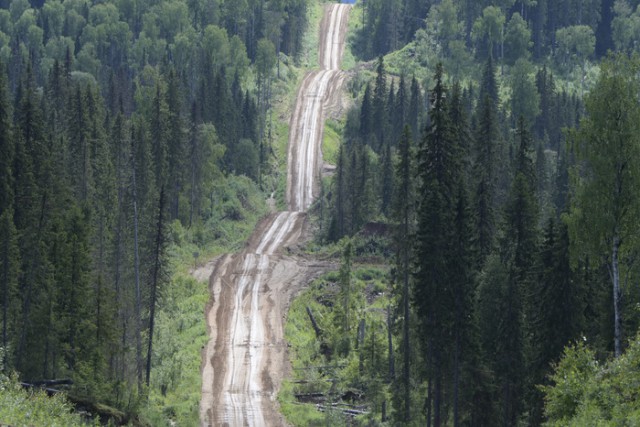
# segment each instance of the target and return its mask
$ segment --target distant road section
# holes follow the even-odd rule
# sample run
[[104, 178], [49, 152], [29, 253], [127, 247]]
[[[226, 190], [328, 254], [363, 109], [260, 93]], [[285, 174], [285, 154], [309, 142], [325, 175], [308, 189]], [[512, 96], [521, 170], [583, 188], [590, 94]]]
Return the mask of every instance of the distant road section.
[[288, 157], [287, 195], [288, 211], [271, 215], [259, 224], [245, 249], [237, 254], [224, 256], [217, 260], [210, 281], [211, 299], [205, 312], [210, 339], [203, 351], [202, 376], [202, 395], [200, 405], [201, 426], [278, 426], [286, 424], [277, 407], [276, 396], [287, 367], [287, 346], [284, 340], [284, 320], [290, 299], [297, 288], [324, 267], [318, 264], [288, 256], [282, 251], [286, 247], [295, 244], [301, 239], [308, 209], [318, 191], [321, 160], [321, 145], [324, 123], [324, 109], [333, 104], [345, 76], [339, 69], [343, 52], [350, 6], [346, 4], [331, 4], [326, 6], [320, 30], [319, 61], [322, 69], [306, 74], [299, 90], [291, 120]]

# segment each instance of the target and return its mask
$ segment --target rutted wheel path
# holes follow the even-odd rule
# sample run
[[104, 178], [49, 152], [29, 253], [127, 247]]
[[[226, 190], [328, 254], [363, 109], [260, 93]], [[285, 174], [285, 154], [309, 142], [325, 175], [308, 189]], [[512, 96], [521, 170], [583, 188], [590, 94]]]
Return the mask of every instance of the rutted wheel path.
[[318, 189], [321, 161], [321, 144], [324, 122], [324, 111], [339, 94], [344, 75], [339, 69], [344, 47], [349, 5], [333, 4], [327, 6], [321, 23], [319, 58], [321, 70], [308, 73], [301, 84], [290, 124], [288, 159], [287, 194], [288, 211], [271, 215], [260, 223], [243, 251], [234, 255], [226, 255], [218, 260], [210, 279], [211, 299], [206, 311], [207, 323], [210, 339], [203, 352], [202, 380], [202, 396], [200, 406], [200, 418], [202, 426], [273, 426], [286, 424], [277, 409], [276, 395], [287, 368], [287, 346], [284, 340], [284, 320], [290, 299], [297, 288], [323, 267], [283, 253], [283, 249], [298, 242], [302, 238], [306, 217], [305, 211], [309, 208]]

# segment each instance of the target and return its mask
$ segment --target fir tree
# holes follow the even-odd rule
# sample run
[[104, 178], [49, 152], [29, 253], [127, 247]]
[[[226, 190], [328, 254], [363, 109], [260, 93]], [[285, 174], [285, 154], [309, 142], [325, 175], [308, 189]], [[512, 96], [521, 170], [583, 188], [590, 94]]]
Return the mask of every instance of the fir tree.
[[427, 397], [428, 412], [427, 417], [432, 418], [435, 426], [440, 426], [443, 421], [444, 395], [444, 386], [443, 381], [450, 368], [450, 361], [444, 357], [451, 349], [452, 344], [450, 340], [454, 302], [454, 296], [451, 290], [451, 281], [453, 265], [451, 259], [456, 190], [459, 177], [458, 153], [454, 138], [454, 131], [450, 119], [441, 63], [436, 68], [434, 88], [431, 95], [432, 99], [431, 121], [419, 150], [420, 189], [418, 194], [421, 201], [418, 216], [418, 227], [416, 243], [416, 266], [414, 295], [418, 318], [425, 331], [422, 343], [427, 354], [429, 366], [428, 371], [429, 393]]
[[388, 94], [386, 82], [387, 77], [383, 58], [380, 57], [377, 64], [375, 86], [372, 101], [373, 133], [374, 131], [375, 141], [372, 145], [375, 151], [380, 152], [387, 143], [387, 138], [389, 137], [388, 124], [388, 115], [387, 102]]
[[409, 101], [409, 105], [407, 113], [407, 122], [410, 127], [411, 134], [415, 140], [419, 139], [422, 130], [420, 120], [422, 115], [423, 105], [421, 90], [416, 78], [413, 76], [410, 90], [411, 92]]
[[411, 334], [410, 286], [411, 264], [415, 233], [415, 186], [413, 178], [415, 172], [414, 155], [410, 128], [406, 125], [398, 145], [398, 160], [396, 168], [396, 190], [394, 198], [394, 219], [398, 227], [394, 234], [397, 251], [396, 256], [396, 281], [401, 284], [402, 339], [401, 351], [402, 355], [402, 388], [400, 401], [404, 403], [399, 409], [399, 420], [408, 423], [411, 419], [411, 362], [412, 348], [410, 340]]
[[404, 127], [408, 121], [408, 113], [407, 111], [409, 102], [406, 84], [404, 74], [401, 75], [394, 106], [392, 107], [391, 124], [393, 131], [392, 141], [393, 145], [397, 145], [402, 135]]
[[498, 133], [496, 119], [490, 97], [485, 95], [478, 113], [479, 117], [478, 130], [476, 138], [476, 157], [475, 168], [476, 182], [475, 209], [477, 213], [477, 221], [476, 225], [480, 262], [484, 261], [493, 248], [495, 236], [496, 180], [495, 165], [497, 138]]
[[524, 383], [523, 377], [525, 338], [525, 327], [522, 319], [530, 319], [530, 293], [535, 280], [537, 247], [537, 231], [538, 215], [535, 194], [535, 172], [533, 166], [530, 137], [521, 117], [518, 127], [519, 148], [516, 157], [516, 171], [505, 212], [505, 237], [501, 245], [502, 256], [507, 265], [508, 279], [503, 305], [505, 309], [502, 315], [502, 327], [499, 331], [500, 335], [499, 356], [497, 360], [496, 369], [503, 393], [501, 401], [502, 407], [502, 425], [514, 425], [521, 410], [521, 402]]
[[167, 91], [166, 95], [167, 105], [167, 129], [168, 143], [167, 151], [168, 169], [167, 188], [171, 219], [178, 219], [180, 207], [179, 203], [184, 183], [185, 156], [186, 148], [184, 121], [182, 114], [181, 86], [177, 76], [175, 70], [171, 69], [167, 78]]

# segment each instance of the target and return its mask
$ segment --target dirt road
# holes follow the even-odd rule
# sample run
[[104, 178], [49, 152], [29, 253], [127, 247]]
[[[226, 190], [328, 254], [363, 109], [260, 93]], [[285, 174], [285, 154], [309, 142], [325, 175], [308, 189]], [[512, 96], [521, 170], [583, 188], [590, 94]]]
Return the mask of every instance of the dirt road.
[[211, 296], [206, 312], [210, 340], [203, 352], [202, 374], [203, 378], [200, 417], [202, 426], [277, 426], [286, 424], [277, 407], [276, 395], [287, 368], [287, 346], [284, 340], [284, 321], [290, 300], [298, 288], [329, 266], [288, 255], [285, 249], [298, 243], [303, 237], [306, 220], [305, 210], [310, 206], [317, 191], [321, 162], [321, 144], [325, 109], [334, 102], [344, 78], [339, 68], [344, 46], [349, 5], [331, 4], [326, 6], [320, 30], [320, 65], [324, 69], [306, 74], [299, 91], [291, 121], [289, 142], [287, 192], [288, 211], [272, 214], [258, 225], [246, 247], [242, 252], [220, 258], [215, 263], [210, 280]]

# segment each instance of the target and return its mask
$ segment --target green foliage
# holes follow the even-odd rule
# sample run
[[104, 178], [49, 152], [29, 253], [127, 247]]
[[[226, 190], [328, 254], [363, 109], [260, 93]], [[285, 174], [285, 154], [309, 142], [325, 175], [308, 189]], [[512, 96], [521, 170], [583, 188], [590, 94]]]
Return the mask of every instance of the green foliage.
[[505, 41], [505, 58], [508, 64], [513, 64], [521, 58], [526, 59], [529, 55], [529, 50], [532, 44], [531, 39], [531, 32], [526, 22], [519, 13], [514, 13], [506, 26]]
[[612, 35], [616, 48], [621, 51], [625, 51], [629, 52], [638, 51], [638, 40], [640, 40], [640, 7], [636, 6], [635, 12], [627, 0], [619, 0], [614, 3], [614, 8], [615, 16], [612, 22]]
[[540, 97], [534, 82], [533, 75], [534, 70], [532, 65], [525, 59], [518, 59], [511, 71], [511, 111], [512, 119], [515, 123], [521, 116], [529, 126], [534, 122], [540, 111], [539, 107]]
[[506, 20], [503, 12], [499, 7], [493, 6], [488, 6], [482, 11], [482, 16], [477, 18], [473, 26], [473, 38], [479, 45], [486, 40], [489, 56], [493, 57], [496, 43], [503, 43], [503, 30]]
[[18, 383], [16, 378], [8, 378], [0, 374], [0, 422], [7, 425], [24, 426], [30, 425], [46, 427], [83, 427], [89, 425], [98, 426], [102, 424], [97, 419], [90, 423], [79, 415], [71, 413], [73, 407], [61, 393], [50, 397], [43, 391], [26, 390]]
[[452, 0], [446, 0], [439, 4], [433, 6], [430, 10], [427, 20], [427, 28], [436, 41], [438, 47], [438, 51], [442, 53], [445, 57], [452, 53], [452, 46], [455, 41], [460, 39], [463, 33], [463, 22], [459, 21], [457, 4]]
[[623, 290], [621, 283], [620, 270], [633, 268], [631, 259], [638, 250], [638, 241], [633, 230], [640, 216], [640, 204], [636, 194], [640, 183], [640, 144], [638, 140], [640, 117], [640, 106], [637, 101], [637, 95], [640, 91], [640, 82], [638, 78], [639, 59], [618, 55], [604, 63], [599, 81], [586, 100], [587, 117], [581, 121], [580, 129], [573, 134], [577, 147], [576, 153], [582, 162], [576, 166], [574, 183], [576, 194], [568, 220], [571, 239], [574, 264], [585, 257], [598, 260], [609, 268], [613, 294], [614, 318], [614, 349], [616, 356], [620, 355], [624, 331], [621, 318], [623, 308], [621, 303]]
[[[278, 397], [282, 409], [289, 422], [297, 426], [322, 425], [345, 422], [339, 410], [329, 410], [323, 414], [317, 411], [314, 403], [303, 403], [305, 394], [320, 393], [325, 396], [320, 403], [328, 406], [332, 401], [341, 405], [350, 404], [369, 411], [368, 420], [379, 420], [382, 401], [389, 400], [386, 381], [388, 369], [386, 310], [389, 300], [382, 294], [371, 293], [375, 288], [388, 289], [387, 272], [377, 266], [357, 264], [358, 258], [354, 256], [351, 275], [351, 299], [359, 302], [351, 307], [352, 322], [364, 325], [364, 334], [360, 333], [362, 326], [354, 327], [346, 337], [341, 327], [334, 327], [336, 319], [343, 319], [340, 284], [346, 273], [345, 263], [340, 272], [330, 272], [315, 280], [308, 289], [295, 299], [291, 305], [285, 328], [285, 337], [292, 347], [291, 359], [293, 370], [292, 381], [285, 381]], [[364, 393], [363, 397], [351, 402], [341, 400], [341, 396], [347, 392]], [[321, 331], [321, 336], [315, 336], [306, 308], [310, 309]], [[340, 350], [345, 344], [345, 338], [351, 341], [349, 353]], [[343, 249], [348, 250], [349, 242]], [[372, 406], [362, 406], [368, 402]], [[299, 401], [295, 395], [301, 395]]]
[[[171, 243], [168, 249], [171, 265], [175, 267], [170, 283], [162, 291], [159, 301], [153, 357], [149, 404], [143, 410], [144, 415], [155, 425], [171, 420], [180, 425], [198, 424], [201, 386], [200, 366], [201, 362], [201, 348], [207, 343], [207, 332], [202, 317], [203, 308], [210, 299], [208, 282], [198, 282], [191, 275], [193, 269], [214, 256], [240, 248], [249, 236], [257, 222], [266, 212], [263, 196], [252, 181], [245, 177], [230, 176], [217, 182], [213, 192], [215, 199], [225, 202], [212, 205], [211, 220], [186, 228], [176, 221], [172, 223], [170, 231]], [[229, 216], [229, 212], [236, 212], [241, 218]]]
[[593, 30], [589, 27], [585, 25], [577, 25], [556, 30], [556, 38], [558, 42], [558, 48], [556, 56], [561, 66], [566, 67], [565, 69], [571, 70], [572, 67], [579, 65], [584, 68], [586, 60], [595, 52], [595, 36]]
[[549, 419], [549, 425], [568, 425], [571, 418], [575, 416], [585, 395], [589, 393], [588, 388], [589, 380], [594, 378], [599, 369], [593, 351], [589, 350], [582, 342], [575, 345], [566, 347], [561, 360], [554, 368], [554, 372], [550, 377], [554, 385], [543, 387], [545, 394], [545, 414]]
[[640, 401], [637, 396], [638, 371], [637, 367], [640, 360], [640, 341], [637, 337], [631, 341], [627, 350], [622, 356], [602, 364], [598, 363], [593, 352], [583, 342], [566, 348], [562, 359], [554, 368], [554, 372], [551, 378], [553, 385], [542, 387], [545, 394], [545, 415], [549, 418], [545, 425], [556, 426], [604, 425], [608, 426], [623, 425], [633, 425], [640, 420]]
[[338, 148], [340, 143], [341, 123], [336, 121], [328, 120], [325, 125], [322, 147], [322, 153], [324, 161], [330, 164], [337, 164], [337, 156]]
[[[239, 3], [234, 11], [219, 8], [218, 2], [170, 0], [155, 2], [46, 1], [42, 7], [32, 7], [28, 1], [0, 2], [0, 54], [5, 65], [0, 72], [0, 299], [2, 306], [2, 344], [7, 346], [6, 366], [30, 381], [68, 375], [73, 379], [76, 396], [107, 403], [131, 413], [144, 409], [148, 390], [153, 405], [168, 405], [164, 414], [150, 413], [155, 423], [174, 417], [187, 425], [197, 423], [199, 348], [205, 334], [197, 314], [206, 301], [206, 287], [195, 290], [183, 271], [176, 273], [175, 289], [166, 281], [170, 262], [192, 262], [194, 251], [206, 256], [237, 248], [265, 210], [263, 195], [254, 182], [272, 161], [268, 147], [259, 146], [269, 106], [264, 97], [271, 89], [256, 94], [256, 79], [271, 75], [277, 59], [281, 59], [283, 75], [293, 83], [289, 61], [298, 57], [306, 21], [306, 0], [257, 4]], [[149, 390], [136, 383], [146, 362], [137, 348], [152, 342], [159, 348], [147, 359], [159, 371]], [[175, 342], [157, 331], [184, 332], [192, 347]], [[226, 13], [252, 17], [251, 26], [230, 24]], [[163, 384], [169, 403], [153, 398]], [[168, 364], [177, 348], [191, 353]], [[168, 260], [163, 257], [165, 241], [171, 241]], [[179, 315], [171, 311], [164, 298], [176, 305]], [[275, 129], [274, 138], [282, 138], [282, 131]], [[282, 88], [276, 84], [272, 91], [279, 95]], [[258, 15], [281, 19], [257, 19]], [[156, 333], [148, 337], [154, 323]]]
[[[586, 161], [575, 183], [578, 189], [573, 212], [569, 222], [573, 241], [589, 254], [597, 258], [610, 250], [612, 235], [618, 233], [627, 236], [640, 213], [640, 205], [635, 192], [639, 184], [640, 150], [639, 136], [640, 116], [640, 107], [637, 102], [636, 94], [640, 92], [640, 82], [637, 76], [638, 60], [617, 56], [604, 64], [599, 82], [586, 99], [586, 109], [591, 114], [582, 121], [580, 130], [572, 136], [578, 145], [576, 152], [580, 159]], [[628, 250], [632, 250], [636, 239], [624, 239], [630, 246]], [[615, 188], [615, 191], [604, 191], [605, 188]], [[577, 249], [576, 254], [585, 253]]]

